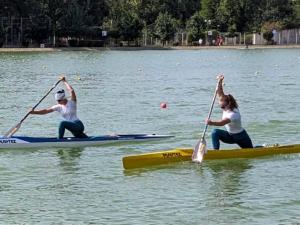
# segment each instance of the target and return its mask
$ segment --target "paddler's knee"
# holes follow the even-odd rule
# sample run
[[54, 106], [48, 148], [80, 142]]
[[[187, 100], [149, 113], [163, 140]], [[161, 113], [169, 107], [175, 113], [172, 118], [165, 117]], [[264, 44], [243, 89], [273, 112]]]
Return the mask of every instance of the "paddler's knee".
[[218, 129], [213, 129], [211, 133], [212, 137], [214, 137], [218, 136]]
[[59, 127], [66, 127], [67, 123], [67, 121], [61, 121], [59, 125]]

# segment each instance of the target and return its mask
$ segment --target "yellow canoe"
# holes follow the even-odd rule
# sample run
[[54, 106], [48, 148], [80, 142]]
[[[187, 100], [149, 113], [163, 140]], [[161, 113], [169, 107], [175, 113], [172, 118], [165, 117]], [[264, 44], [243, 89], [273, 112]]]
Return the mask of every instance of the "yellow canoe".
[[[123, 158], [123, 165], [124, 169], [132, 169], [164, 164], [183, 161], [190, 161], [194, 149], [174, 149], [172, 150], [156, 152], [127, 156]], [[276, 145], [265, 147], [249, 149], [218, 150], [208, 150], [207, 154], [204, 156], [204, 160], [228, 159], [233, 158], [251, 158], [279, 154], [283, 154], [300, 153], [300, 144], [293, 145], [286, 145], [282, 146]]]

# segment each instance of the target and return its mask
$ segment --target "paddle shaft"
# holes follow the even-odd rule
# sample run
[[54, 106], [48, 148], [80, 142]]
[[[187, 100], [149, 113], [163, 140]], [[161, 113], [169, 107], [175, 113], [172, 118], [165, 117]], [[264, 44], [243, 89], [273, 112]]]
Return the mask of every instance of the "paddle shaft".
[[[49, 91], [45, 94], [43, 98], [41, 99], [40, 100], [32, 109], [33, 110], [48, 96], [51, 92], [61, 81], [62, 80], [58, 80], [52, 87], [53, 88], [49, 89]], [[29, 111], [19, 123], [22, 123], [30, 114], [30, 113]]]
[[[217, 84], [213, 98], [212, 103], [210, 107], [210, 108], [207, 119], [209, 120], [211, 116], [215, 101], [217, 94], [218, 88], [220, 81], [220, 79]], [[201, 140], [201, 142], [203, 142], [208, 126], [208, 125], [206, 122], [205, 128], [202, 135]]]
[[[18, 129], [26, 118], [30, 115], [31, 112], [28, 112], [20, 121], [17, 125], [9, 130], [4, 136], [5, 137], [9, 137], [13, 135]], [[32, 109], [33, 110], [46, 98], [49, 94], [61, 81], [62, 80], [58, 80], [52, 87], [39, 101]]]

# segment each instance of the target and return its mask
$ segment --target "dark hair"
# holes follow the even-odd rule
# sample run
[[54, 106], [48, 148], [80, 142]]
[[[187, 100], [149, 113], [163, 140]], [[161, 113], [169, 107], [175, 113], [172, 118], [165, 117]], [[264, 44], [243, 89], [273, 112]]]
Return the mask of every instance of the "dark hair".
[[231, 110], [235, 110], [233, 109], [238, 108], [238, 105], [235, 99], [232, 95], [228, 94], [229, 95], [225, 95], [223, 99], [227, 104], [227, 107]]
[[65, 93], [64, 89], [62, 89], [58, 91], [55, 93], [60, 94]]

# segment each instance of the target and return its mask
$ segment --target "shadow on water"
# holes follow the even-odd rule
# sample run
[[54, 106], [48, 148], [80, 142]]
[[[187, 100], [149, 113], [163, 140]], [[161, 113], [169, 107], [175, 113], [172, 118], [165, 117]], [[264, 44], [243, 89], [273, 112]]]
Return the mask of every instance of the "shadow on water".
[[209, 162], [204, 166], [210, 169], [210, 173], [212, 176], [212, 184], [209, 190], [211, 192], [211, 196], [214, 196], [214, 200], [211, 201], [212, 207], [238, 206], [243, 203], [239, 196], [244, 192], [244, 184], [243, 179], [244, 181], [245, 174], [248, 170], [252, 168], [252, 166], [249, 159], [236, 159], [232, 160], [221, 160]]
[[173, 163], [161, 165], [145, 167], [146, 168], [141, 168], [126, 170], [124, 168], [123, 173], [126, 176], [139, 176], [145, 174], [143, 173], [155, 172], [161, 170], [169, 170], [174, 172], [176, 170], [180, 170], [187, 169], [187, 165], [188, 166], [193, 164], [190, 162], [176, 162], [178, 163]]
[[11, 148], [7, 149], [0, 149], [0, 154], [6, 155], [5, 154], [13, 155], [16, 154], [14, 155], [23, 154], [21, 155], [26, 154], [32, 154], [40, 150], [41, 149], [33, 148], [20, 148], [12, 149], [14, 148]]
[[183, 162], [172, 163], [163, 165], [152, 166], [143, 168], [132, 169], [128, 170], [123, 169], [123, 174], [126, 176], [139, 176], [145, 173], [155, 172], [161, 170], [165, 170], [163, 171], [169, 170], [172, 172], [179, 170], [195, 170], [201, 177], [208, 168], [213, 178], [217, 182], [216, 185], [222, 189], [227, 190], [234, 193], [234, 190], [239, 190], [240, 184], [240, 177], [242, 177], [243, 173], [252, 168], [249, 159], [234, 159], [232, 160], [225, 160], [205, 161], [201, 164], [196, 164], [189, 161]]
[[[78, 166], [78, 160], [80, 159], [82, 152], [85, 148], [58, 148], [60, 149], [55, 148], [56, 151], [59, 158], [59, 164], [61, 168], [66, 171], [76, 171]], [[52, 152], [45, 148], [41, 149], [37, 148], [29, 149], [30, 148], [23, 149], [19, 148], [17, 149], [1, 149], [0, 151], [0, 155], [10, 155], [8, 156], [17, 155], [26, 155], [35, 154], [38, 152]]]
[[75, 172], [79, 169], [78, 167], [78, 163], [84, 149], [85, 148], [71, 148], [67, 149], [59, 149], [57, 150], [57, 154], [59, 158], [59, 165], [63, 171], [70, 172]]

